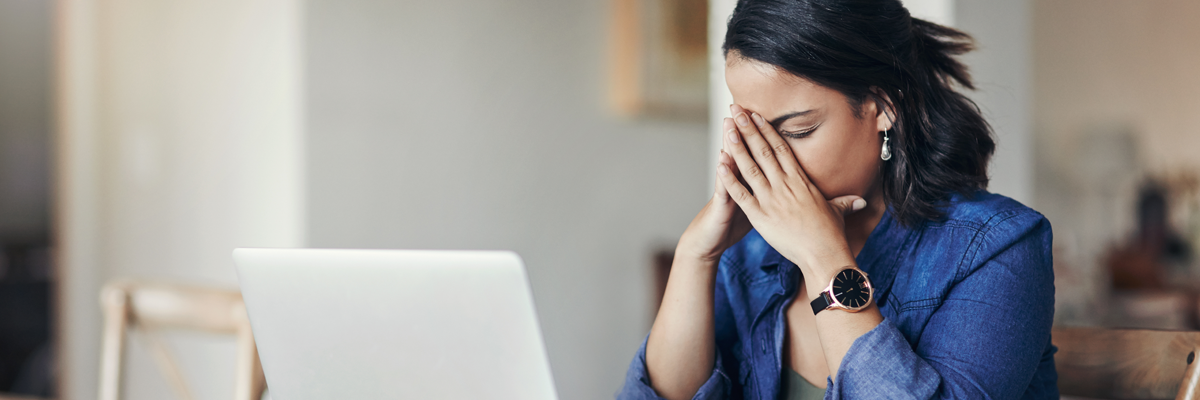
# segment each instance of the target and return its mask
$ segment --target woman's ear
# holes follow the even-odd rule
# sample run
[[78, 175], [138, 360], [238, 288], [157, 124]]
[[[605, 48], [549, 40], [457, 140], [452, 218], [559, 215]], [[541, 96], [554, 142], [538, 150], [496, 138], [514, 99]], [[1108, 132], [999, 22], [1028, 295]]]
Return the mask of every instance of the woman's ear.
[[885, 91], [878, 87], [873, 86], [869, 89], [872, 93], [876, 111], [875, 116], [878, 131], [884, 131], [891, 130], [894, 125], [896, 118], [896, 111], [894, 105]]

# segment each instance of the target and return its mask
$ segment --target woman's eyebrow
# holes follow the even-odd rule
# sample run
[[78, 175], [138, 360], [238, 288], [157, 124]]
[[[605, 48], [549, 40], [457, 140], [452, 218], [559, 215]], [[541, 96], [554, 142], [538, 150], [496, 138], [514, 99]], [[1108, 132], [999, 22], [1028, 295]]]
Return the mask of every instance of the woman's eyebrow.
[[770, 121], [770, 124], [777, 129], [782, 123], [788, 120], [793, 118], [807, 115], [812, 113], [816, 110], [810, 110], [794, 112], [789, 113], [776, 118]]

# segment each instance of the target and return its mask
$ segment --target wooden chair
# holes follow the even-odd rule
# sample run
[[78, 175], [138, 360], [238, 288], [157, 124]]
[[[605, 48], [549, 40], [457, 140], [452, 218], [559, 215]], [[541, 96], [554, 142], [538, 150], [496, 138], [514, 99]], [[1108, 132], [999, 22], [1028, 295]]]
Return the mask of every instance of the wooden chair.
[[1055, 357], [1060, 393], [1064, 396], [1110, 399], [1174, 399], [1200, 400], [1200, 372], [1193, 361], [1200, 350], [1200, 332], [1188, 331], [1167, 331], [1132, 329], [1115, 329], [1072, 327], [1055, 327], [1052, 334], [1053, 342], [1059, 349]]
[[236, 335], [237, 340], [234, 400], [259, 400], [265, 389], [265, 382], [242, 296], [235, 291], [167, 284], [130, 281], [116, 281], [105, 285], [101, 294], [104, 322], [99, 400], [118, 400], [121, 393], [121, 374], [128, 328], [137, 329], [146, 340], [156, 362], [180, 397], [189, 400], [194, 398], [170, 354], [157, 335], [157, 331], [162, 328], [185, 329]]

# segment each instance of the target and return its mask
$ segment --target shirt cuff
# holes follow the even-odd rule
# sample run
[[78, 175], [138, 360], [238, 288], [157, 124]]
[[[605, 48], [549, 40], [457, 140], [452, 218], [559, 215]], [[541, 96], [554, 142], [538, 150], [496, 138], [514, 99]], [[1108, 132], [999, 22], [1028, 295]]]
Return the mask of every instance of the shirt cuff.
[[836, 380], [828, 379], [825, 399], [836, 400], [847, 398], [869, 398], [926, 399], [933, 397], [940, 383], [940, 374], [916, 354], [906, 339], [889, 320], [884, 319], [880, 324], [854, 341], [844, 357], [839, 367]]
[[[646, 340], [644, 340], [629, 367], [623, 388], [616, 396], [618, 400], [659, 400], [663, 398], [654, 391], [651, 385], [647, 370], [645, 359]], [[721, 367], [723, 366], [721, 352], [717, 350], [713, 372], [703, 385], [699, 389], [692, 400], [713, 400], [729, 398], [730, 380]]]

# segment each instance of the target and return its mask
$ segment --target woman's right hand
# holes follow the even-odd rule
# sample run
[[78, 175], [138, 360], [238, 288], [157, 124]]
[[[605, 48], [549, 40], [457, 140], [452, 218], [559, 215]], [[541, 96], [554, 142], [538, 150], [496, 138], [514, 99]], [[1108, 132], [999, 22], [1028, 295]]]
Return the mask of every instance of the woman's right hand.
[[[707, 264], [717, 262], [725, 250], [742, 239], [752, 227], [745, 215], [717, 178], [713, 196], [693, 220], [682, 235], [676, 250], [676, 256], [692, 257]], [[731, 158], [723, 149], [719, 155], [718, 165], [733, 163]], [[724, 118], [723, 132], [733, 128], [733, 121], [729, 118]]]

